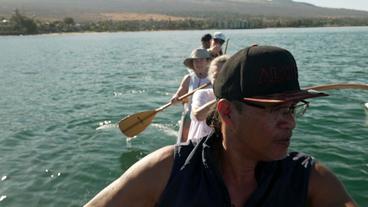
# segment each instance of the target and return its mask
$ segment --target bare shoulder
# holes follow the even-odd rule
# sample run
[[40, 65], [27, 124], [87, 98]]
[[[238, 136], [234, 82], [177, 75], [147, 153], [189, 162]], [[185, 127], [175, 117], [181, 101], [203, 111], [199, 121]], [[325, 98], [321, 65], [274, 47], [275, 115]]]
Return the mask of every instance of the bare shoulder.
[[182, 80], [184, 81], [187, 80], [189, 81], [190, 79], [190, 74], [186, 74], [183, 78]]
[[189, 86], [190, 79], [191, 79], [189, 74], [188, 74], [184, 76], [182, 80], [182, 83], [180, 83], [184, 86], [188, 86], [187, 85]]
[[127, 170], [124, 174], [101, 191], [90, 201], [85, 206], [89, 207], [94, 206], [154, 206], [164, 189], [168, 181], [172, 168], [174, 156], [174, 146], [167, 146], [153, 152], [137, 162]]
[[311, 172], [309, 183], [309, 190], [308, 190], [310, 206], [315, 207], [355, 207], [357, 206], [345, 189], [343, 185], [339, 180], [334, 174], [334, 173], [325, 166], [319, 162], [316, 162], [313, 166]]
[[190, 81], [190, 75], [188, 74], [184, 76], [181, 82], [177, 92], [179, 95], [180, 96], [188, 92], [189, 85]]

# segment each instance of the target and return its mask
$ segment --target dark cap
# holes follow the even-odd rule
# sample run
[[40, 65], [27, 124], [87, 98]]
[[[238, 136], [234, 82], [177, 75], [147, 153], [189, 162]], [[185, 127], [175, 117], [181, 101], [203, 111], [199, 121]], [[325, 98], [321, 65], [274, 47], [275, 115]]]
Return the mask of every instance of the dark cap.
[[212, 38], [211, 34], [207, 34], [209, 33], [206, 34], [201, 37], [201, 41], [210, 41]]
[[323, 96], [327, 96], [327, 94], [314, 91], [301, 90], [298, 81], [298, 72], [296, 63], [294, 58], [290, 52], [282, 48], [271, 46], [259, 46], [255, 45], [241, 50], [236, 53], [227, 61], [218, 75], [214, 83], [214, 92], [217, 98], [224, 98], [228, 100], [242, 100], [267, 104], [275, 104], [293, 101], [299, 101], [305, 99]]

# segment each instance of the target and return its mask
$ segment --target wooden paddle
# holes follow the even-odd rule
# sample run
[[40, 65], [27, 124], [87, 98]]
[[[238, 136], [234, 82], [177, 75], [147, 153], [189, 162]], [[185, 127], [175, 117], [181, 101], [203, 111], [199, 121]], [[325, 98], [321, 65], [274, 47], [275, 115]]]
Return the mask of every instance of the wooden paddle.
[[357, 89], [368, 90], [368, 84], [358, 83], [339, 83], [335, 84], [329, 84], [317, 86], [307, 87], [304, 89], [309, 90], [317, 90], [321, 91], [328, 90], [345, 89]]
[[230, 40], [229, 37], [226, 41], [224, 52], [223, 54], [226, 54], [228, 46], [229, 40]]
[[[149, 125], [150, 125], [153, 119], [158, 112], [162, 111], [173, 104], [170, 102], [156, 109], [148, 111], [141, 112], [128, 116], [124, 118], [119, 121], [119, 128], [123, 134], [129, 137], [133, 137], [137, 135], [143, 131]], [[307, 87], [304, 89], [313, 90], [318, 90], [322, 91], [326, 90], [345, 89], [357, 89], [368, 90], [368, 84], [356, 83], [339, 83], [335, 84], [331, 84], [315, 86]], [[203, 88], [208, 87], [209, 83], [203, 85], [196, 89], [178, 98], [179, 102], [180, 101], [187, 97], [192, 95], [196, 91]], [[211, 105], [215, 104], [216, 100], [214, 100], [197, 110], [202, 110], [203, 108], [207, 108]]]
[[[140, 112], [132, 115], [130, 115], [120, 120], [118, 124], [121, 132], [128, 137], [133, 137], [144, 131], [147, 126], [150, 125], [153, 119], [158, 112], [162, 111], [168, 107], [172, 105], [172, 103], [170, 102], [156, 109], [147, 111]], [[190, 96], [196, 91], [200, 89], [202, 89], [210, 85], [210, 83], [209, 83], [202, 85], [194, 90], [178, 98], [179, 102], [180, 101]]]

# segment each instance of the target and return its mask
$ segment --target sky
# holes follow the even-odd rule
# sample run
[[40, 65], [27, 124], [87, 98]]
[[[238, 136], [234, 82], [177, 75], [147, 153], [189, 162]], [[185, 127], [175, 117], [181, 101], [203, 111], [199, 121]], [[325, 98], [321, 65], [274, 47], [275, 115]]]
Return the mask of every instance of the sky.
[[363, 10], [368, 11], [368, 0], [293, 0], [296, 2], [304, 2], [313, 4], [317, 6], [325, 7], [338, 8], [343, 8], [352, 9]]

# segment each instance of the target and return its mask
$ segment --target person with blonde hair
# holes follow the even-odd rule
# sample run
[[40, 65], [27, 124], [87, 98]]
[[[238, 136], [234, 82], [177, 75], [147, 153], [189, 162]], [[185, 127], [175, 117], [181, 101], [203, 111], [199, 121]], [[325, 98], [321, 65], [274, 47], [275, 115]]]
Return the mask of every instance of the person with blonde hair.
[[[205, 120], [207, 116], [209, 109], [208, 107], [203, 109], [202, 106], [216, 99], [212, 88], [207, 88], [205, 89], [201, 89], [197, 91], [193, 94], [192, 101], [191, 122], [189, 130], [188, 139], [191, 140], [197, 141], [197, 140], [210, 134], [212, 130], [206, 123]], [[212, 60], [210, 64], [208, 74], [208, 78], [212, 84], [216, 78], [218, 73], [220, 72], [223, 66], [230, 56], [226, 55], [222, 55]]]

